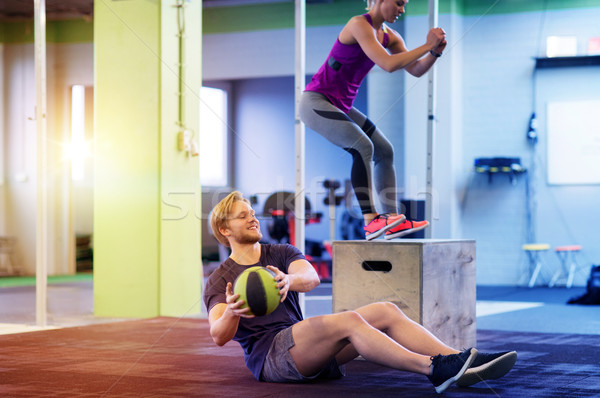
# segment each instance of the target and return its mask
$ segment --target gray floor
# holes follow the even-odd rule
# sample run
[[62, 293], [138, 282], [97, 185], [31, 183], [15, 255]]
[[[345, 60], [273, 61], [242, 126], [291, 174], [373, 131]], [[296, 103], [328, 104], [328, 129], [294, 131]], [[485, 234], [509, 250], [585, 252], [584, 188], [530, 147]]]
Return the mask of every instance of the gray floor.
[[[568, 299], [582, 294], [586, 291], [583, 287], [565, 288], [532, 288], [479, 286], [477, 290], [477, 329], [535, 332], [600, 334], [600, 306], [566, 305]], [[93, 312], [93, 285], [91, 281], [48, 285], [48, 327], [66, 327], [117, 321], [122, 319], [94, 317]], [[36, 325], [35, 290], [34, 286], [0, 288], [0, 334], [39, 330]], [[330, 283], [324, 283], [305, 296], [305, 312], [307, 317], [331, 313], [332, 303]]]
[[88, 281], [78, 282], [49, 284], [47, 288], [47, 321], [45, 327], [38, 327], [36, 320], [36, 301], [35, 286], [0, 287], [0, 334], [26, 332], [50, 328], [79, 326], [92, 324], [118, 321], [123, 319], [96, 317], [93, 313], [93, 281]]
[[[534, 332], [600, 334], [600, 306], [590, 306], [570, 305], [566, 304], [569, 299], [585, 293], [585, 289], [581, 287], [575, 287], [568, 289], [563, 287], [551, 288], [538, 287], [532, 288], [479, 286], [477, 290], [477, 329]], [[306, 296], [306, 316], [312, 316], [317, 315], [331, 311], [331, 284], [323, 284]]]
[[489, 303], [493, 301], [501, 301], [505, 303], [536, 303], [540, 306], [484, 316], [477, 316], [477, 329], [561, 333], [600, 334], [600, 305], [590, 306], [565, 304], [570, 298], [577, 297], [585, 293], [585, 288], [537, 288], [493, 287], [478, 287], [478, 303]]

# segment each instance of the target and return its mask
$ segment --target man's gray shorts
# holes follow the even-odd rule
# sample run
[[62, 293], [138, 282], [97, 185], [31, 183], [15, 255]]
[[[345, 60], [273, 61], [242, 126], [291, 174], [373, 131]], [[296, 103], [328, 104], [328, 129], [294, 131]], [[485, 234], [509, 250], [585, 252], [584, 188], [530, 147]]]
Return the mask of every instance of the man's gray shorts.
[[300, 374], [292, 357], [289, 351], [295, 344], [293, 338], [291, 326], [277, 333], [272, 343], [265, 360], [261, 374], [261, 381], [272, 382], [304, 382], [319, 379], [332, 379], [339, 378], [345, 375], [345, 368], [339, 366], [334, 358], [319, 372], [315, 376], [306, 377]]

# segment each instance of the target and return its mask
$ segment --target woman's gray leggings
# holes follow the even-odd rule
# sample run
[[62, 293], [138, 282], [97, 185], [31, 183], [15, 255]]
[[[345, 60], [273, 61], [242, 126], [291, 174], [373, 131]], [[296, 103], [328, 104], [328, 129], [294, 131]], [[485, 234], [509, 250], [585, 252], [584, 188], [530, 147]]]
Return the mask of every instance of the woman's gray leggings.
[[374, 180], [374, 186], [383, 209], [382, 213], [393, 213], [397, 212], [396, 191], [396, 179], [393, 161], [394, 152], [391, 144], [378, 128], [363, 114], [354, 107], [346, 114], [336, 107], [324, 96], [318, 92], [305, 91], [301, 96], [299, 113], [302, 120], [306, 126], [318, 133], [335, 145], [340, 147], [352, 155], [351, 182], [362, 213], [377, 213], [373, 200], [372, 185], [372, 176]]

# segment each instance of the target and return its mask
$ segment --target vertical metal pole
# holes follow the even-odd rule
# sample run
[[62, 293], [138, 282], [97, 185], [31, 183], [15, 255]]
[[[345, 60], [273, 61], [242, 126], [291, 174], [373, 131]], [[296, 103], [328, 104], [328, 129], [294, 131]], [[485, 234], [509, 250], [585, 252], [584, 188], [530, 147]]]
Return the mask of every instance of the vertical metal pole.
[[[435, 132], [435, 113], [436, 109], [435, 86], [435, 64], [428, 73], [428, 109], [427, 132], [427, 164], [426, 187], [426, 218], [430, 224], [429, 228], [425, 229], [425, 234], [426, 238], [431, 238], [434, 230], [433, 218], [434, 188], [434, 154]], [[429, 0], [429, 29], [437, 27], [438, 23], [438, 0]]]
[[328, 196], [330, 196], [329, 215], [330, 216], [329, 229], [330, 240], [332, 244], [335, 239], [335, 219], [336, 213], [335, 196], [336, 198], [335, 192], [331, 191], [332, 192], [334, 192]]
[[295, 222], [295, 244], [303, 253], [305, 249], [305, 141], [305, 125], [300, 121], [299, 108], [300, 98], [305, 85], [305, 0], [296, 0], [295, 5], [295, 131], [296, 171]]
[[37, 172], [36, 195], [36, 322], [38, 326], [44, 327], [47, 323], [47, 190], [47, 184], [46, 167], [47, 163], [46, 102], [46, 23], [45, 0], [34, 0], [34, 15], [35, 69], [36, 91], [36, 146]]
[[[295, 161], [296, 166], [295, 207], [295, 245], [303, 254], [305, 250], [305, 142], [305, 127], [300, 119], [299, 110], [299, 106], [300, 98], [305, 86], [305, 39], [306, 7], [305, 0], [295, 0], [295, 150], [296, 154]], [[305, 313], [305, 306], [304, 295], [300, 293], [300, 304], [302, 312]]]
[[[0, 188], [4, 183], [4, 123], [0, 123], [0, 157], [3, 161], [0, 161]], [[0, 95], [0, 120], [4, 121], [4, 95]], [[0, 44], [0, 76], [4, 76], [3, 69], [3, 44]], [[0, 77], [0, 93], [4, 93], [4, 79]], [[1, 224], [0, 228], [2, 228]]]

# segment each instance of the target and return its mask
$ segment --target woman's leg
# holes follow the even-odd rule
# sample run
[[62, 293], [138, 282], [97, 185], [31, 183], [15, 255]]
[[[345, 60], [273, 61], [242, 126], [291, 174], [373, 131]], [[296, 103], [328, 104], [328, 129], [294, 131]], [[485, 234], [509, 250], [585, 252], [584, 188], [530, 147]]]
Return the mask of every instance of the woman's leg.
[[383, 208], [383, 213], [389, 213], [396, 214], [398, 206], [397, 200], [396, 181], [396, 176], [394, 162], [394, 150], [392, 145], [375, 124], [354, 107], [349, 111], [348, 116], [357, 123], [369, 138], [373, 144], [374, 151], [373, 156], [374, 168], [373, 175], [375, 191]]
[[302, 94], [300, 105], [300, 115], [306, 126], [318, 133], [335, 145], [350, 153], [352, 157], [351, 182], [359, 205], [363, 214], [370, 214], [374, 216], [376, 212], [372, 194], [372, 174], [373, 144], [370, 139], [360, 127], [343, 112], [333, 105], [322, 94], [308, 91]]

